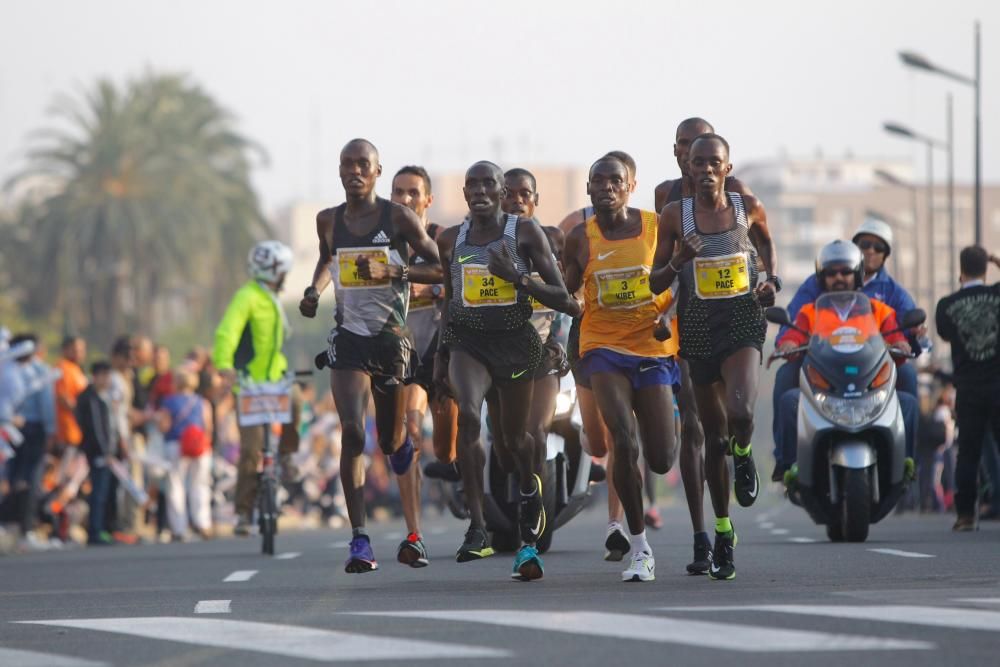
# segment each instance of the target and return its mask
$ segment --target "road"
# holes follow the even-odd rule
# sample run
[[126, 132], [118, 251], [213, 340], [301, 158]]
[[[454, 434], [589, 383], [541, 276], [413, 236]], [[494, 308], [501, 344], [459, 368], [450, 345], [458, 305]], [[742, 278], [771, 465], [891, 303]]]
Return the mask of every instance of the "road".
[[504, 554], [479, 562], [458, 564], [452, 559], [466, 526], [448, 517], [431, 517], [424, 528], [432, 565], [416, 571], [398, 564], [393, 557], [404, 528], [399, 523], [376, 524], [371, 531], [381, 569], [366, 575], [347, 575], [341, 570], [350, 531], [317, 531], [278, 535], [278, 558], [262, 557], [257, 539], [222, 539], [202, 543], [95, 548], [10, 557], [0, 561], [0, 665], [79, 667], [103, 665], [303, 665], [332, 662], [378, 665], [492, 664], [655, 665], [714, 665], [735, 660], [742, 665], [808, 664], [996, 665], [1000, 640], [1000, 524], [986, 522], [979, 533], [951, 534], [949, 516], [892, 515], [874, 528], [867, 544], [831, 544], [805, 514], [773, 493], [748, 510], [735, 508], [737, 579], [720, 583], [683, 573], [691, 552], [687, 510], [676, 502], [664, 512], [665, 527], [649, 535], [657, 560], [657, 581], [646, 584], [620, 582], [621, 564], [602, 561], [603, 519], [599, 506], [587, 511], [557, 533], [543, 580], [526, 584], [509, 580], [511, 558]]

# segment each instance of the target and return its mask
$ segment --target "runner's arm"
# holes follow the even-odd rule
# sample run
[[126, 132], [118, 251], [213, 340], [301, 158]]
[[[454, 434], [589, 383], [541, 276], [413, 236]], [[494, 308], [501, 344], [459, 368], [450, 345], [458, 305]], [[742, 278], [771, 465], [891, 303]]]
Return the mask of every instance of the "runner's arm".
[[[694, 234], [691, 239], [682, 239], [680, 219], [680, 203], [672, 202], [664, 207], [659, 217], [658, 228], [657, 245], [654, 256], [653, 269], [650, 275], [650, 287], [654, 294], [659, 294], [667, 290], [674, 281], [684, 264], [694, 257], [700, 247], [700, 239]], [[680, 245], [679, 252], [674, 250]]]
[[769, 277], [777, 275], [777, 260], [773, 242], [768, 228], [766, 211], [763, 205], [757, 198], [750, 196], [745, 196], [744, 201], [746, 205], [749, 224], [749, 234], [763, 264], [765, 270]]
[[583, 285], [583, 268], [586, 264], [587, 258], [581, 256], [582, 249], [586, 247], [585, 227], [579, 226], [567, 234], [565, 246], [563, 252], [563, 264], [566, 289], [572, 294], [577, 294]]
[[317, 213], [316, 222], [317, 235], [319, 240], [319, 255], [311, 284], [306, 288], [306, 293], [300, 302], [299, 309], [301, 314], [306, 317], [315, 317], [318, 307], [319, 297], [331, 280], [329, 268], [333, 258], [327, 239], [332, 236], [333, 222], [333, 209], [326, 209]]
[[425, 262], [408, 266], [390, 265], [367, 261], [363, 258], [358, 261], [359, 272], [362, 277], [376, 279], [390, 278], [395, 279], [403, 278], [406, 271], [409, 283], [436, 284], [442, 282], [442, 271], [437, 244], [430, 238], [416, 214], [405, 206], [392, 203], [392, 221], [395, 228], [402, 236], [417, 256], [425, 260]]
[[[508, 280], [513, 277], [512, 281], [543, 305], [575, 317], [581, 313], [580, 305], [567, 290], [553, 255], [548, 238], [538, 223], [529, 219], [521, 219], [518, 224], [519, 250], [529, 258], [530, 264], [538, 273], [544, 282], [540, 282], [528, 275], [524, 277], [517, 275], [505, 245], [501, 246], [502, 250], [499, 256], [491, 252], [490, 266], [493, 273]], [[504, 273], [493, 272], [497, 260], [504, 258]], [[511, 271], [515, 275], [502, 275]]]

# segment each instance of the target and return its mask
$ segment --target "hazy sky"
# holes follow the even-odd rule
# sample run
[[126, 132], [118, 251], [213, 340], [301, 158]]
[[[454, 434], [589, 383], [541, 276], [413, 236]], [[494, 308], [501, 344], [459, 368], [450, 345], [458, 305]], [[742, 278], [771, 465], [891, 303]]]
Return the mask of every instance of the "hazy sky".
[[[299, 198], [340, 198], [336, 167], [339, 148], [353, 136], [365, 136], [379, 146], [387, 172], [405, 163], [423, 163], [433, 171], [461, 169], [477, 159], [491, 158], [507, 168], [519, 164], [585, 164], [609, 149], [625, 149], [637, 157], [641, 191], [677, 171], [670, 151], [676, 122], [691, 115], [705, 116], [731, 141], [734, 164], [778, 155], [811, 156], [815, 154], [914, 157], [923, 174], [923, 148], [885, 134], [880, 123], [890, 119], [943, 138], [945, 93], [955, 92], [956, 171], [960, 182], [972, 178], [972, 88], [902, 67], [896, 51], [914, 49], [940, 65], [972, 75], [972, 22], [979, 17], [983, 32], [984, 175], [987, 181], [1000, 181], [1000, 158], [990, 150], [1000, 139], [1000, 3], [993, 1], [778, 1], [565, 0], [328, 2], [36, 0], [4, 3], [0, 35], [0, 181], [17, 169], [31, 130], [47, 123], [45, 112], [56, 93], [81, 91], [101, 75], [120, 81], [146, 70], [187, 72], [239, 117], [241, 129], [268, 149], [271, 162], [254, 176], [269, 209]], [[943, 155], [934, 166], [943, 174]], [[387, 176], [379, 189], [388, 194]]]

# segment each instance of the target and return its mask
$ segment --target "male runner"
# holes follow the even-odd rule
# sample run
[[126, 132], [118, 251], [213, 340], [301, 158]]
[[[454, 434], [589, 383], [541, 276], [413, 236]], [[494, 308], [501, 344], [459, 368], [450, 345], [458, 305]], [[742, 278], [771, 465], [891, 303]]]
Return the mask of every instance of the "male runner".
[[631, 536], [630, 566], [621, 574], [624, 581], [654, 581], [656, 565], [645, 535], [642, 480], [638, 462], [637, 430], [645, 459], [653, 473], [665, 474], [674, 462], [675, 450], [671, 385], [678, 381], [677, 368], [672, 356], [677, 348], [671, 339], [660, 341], [653, 332], [670, 293], [655, 298], [650, 289], [649, 275], [657, 245], [656, 213], [628, 207], [631, 178], [627, 166], [618, 158], [604, 155], [591, 166], [587, 188], [597, 214], [572, 230], [567, 239], [564, 260], [568, 290], [584, 289], [585, 313], [580, 329], [578, 376], [589, 382], [603, 418], [611, 435], [614, 458], [612, 479], [624, 509]]
[[[527, 580], [541, 578], [544, 567], [534, 545], [544, 531], [546, 520], [542, 499], [541, 472], [533, 438], [526, 430], [532, 399], [532, 383], [542, 364], [543, 350], [537, 331], [529, 322], [532, 312], [530, 297], [549, 307], [574, 315], [580, 312], [579, 304], [567, 293], [542, 228], [535, 221], [503, 213], [500, 204], [505, 191], [503, 172], [497, 165], [486, 161], [474, 163], [466, 173], [463, 191], [470, 212], [462, 225], [445, 230], [437, 238], [445, 277], [446, 301], [442, 321], [441, 346], [435, 368], [435, 383], [449, 388], [459, 405], [458, 461], [472, 523], [455, 558], [461, 563], [493, 554], [485, 529], [483, 502], [485, 453], [480, 442], [480, 414], [486, 394], [493, 386], [497, 391], [500, 415], [499, 428], [505, 436], [505, 444], [518, 471], [520, 487], [519, 524], [523, 545], [515, 557], [512, 578]], [[535, 270], [544, 282], [534, 281], [529, 274]]]
[[[433, 354], [440, 317], [440, 304], [444, 286], [411, 283], [409, 307], [405, 324], [412, 334], [418, 365], [413, 381], [405, 387], [406, 425], [408, 436], [414, 444], [414, 462], [406, 473], [398, 477], [402, 507], [408, 534], [398, 547], [397, 560], [412, 567], [422, 567], [428, 564], [427, 552], [421, 537], [420, 526], [421, 470], [418, 459], [421, 451], [423, 417], [428, 405], [428, 394], [433, 376]], [[411, 209], [420, 220], [423, 228], [433, 241], [441, 227], [428, 220], [428, 209], [433, 201], [431, 180], [425, 169], [419, 166], [404, 166], [393, 176], [391, 201]], [[424, 261], [420, 256], [411, 257], [411, 266]]]
[[[705, 433], [705, 471], [716, 519], [716, 539], [709, 574], [713, 579], [734, 579], [733, 550], [736, 540], [729, 515], [728, 467], [724, 456], [728, 448], [734, 456], [735, 493], [740, 506], [749, 506], [756, 500], [759, 482], [751, 451], [753, 415], [765, 328], [762, 306], [771, 306], [781, 281], [775, 275], [776, 261], [763, 206], [755, 197], [725, 191], [725, 178], [732, 171], [728, 143], [717, 134], [702, 134], [691, 143], [687, 172], [696, 188], [696, 195], [667, 205], [660, 214], [660, 238], [651, 283], [654, 292], [664, 291], [681, 275], [678, 315], [681, 356], [688, 360], [697, 408]], [[769, 276], [766, 282], [757, 285], [757, 252]]]
[[[377, 197], [374, 186], [382, 170], [377, 149], [366, 139], [353, 139], [341, 150], [339, 173], [346, 192], [346, 203], [320, 212], [317, 216], [319, 255], [312, 282], [300, 303], [300, 312], [307, 317], [315, 317], [321, 292], [333, 280], [336, 303], [335, 323], [330, 335], [325, 364], [331, 368], [331, 388], [342, 431], [341, 476], [353, 534], [345, 570], [349, 573], [361, 573], [378, 569], [365, 525], [364, 473], [365, 415], [370, 395], [373, 399], [379, 448], [386, 454], [397, 477], [407, 473], [414, 455], [414, 447], [404, 428], [405, 395], [402, 384], [410, 375], [414, 344], [405, 324], [409, 294], [409, 282], [433, 283], [442, 281], [437, 251], [418, 216], [408, 208]], [[410, 248], [426, 262], [410, 266], [408, 260]]]
[[[681, 380], [677, 396], [681, 425], [681, 443], [679, 461], [681, 475], [694, 534], [694, 558], [685, 568], [691, 574], [707, 574], [711, 565], [712, 543], [708, 534], [705, 530], [703, 504], [705, 480], [703, 449], [704, 433], [698, 417], [688, 365], [684, 358], [678, 358]], [[656, 186], [654, 193], [655, 211], [660, 212], [666, 204], [694, 196], [696, 189], [687, 168], [688, 155], [692, 141], [701, 134], [714, 132], [712, 125], [702, 118], [694, 117], [681, 121], [676, 130], [673, 152], [682, 176], [676, 179], [667, 180]], [[734, 176], [726, 176], [724, 190], [752, 196], [752, 191]], [[676, 331], [676, 316], [673, 324]]]

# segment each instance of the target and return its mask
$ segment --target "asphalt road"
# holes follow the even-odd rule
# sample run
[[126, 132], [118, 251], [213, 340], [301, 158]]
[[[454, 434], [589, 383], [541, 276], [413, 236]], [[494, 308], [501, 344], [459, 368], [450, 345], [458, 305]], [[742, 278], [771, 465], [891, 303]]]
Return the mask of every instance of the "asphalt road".
[[604, 517], [597, 506], [557, 532], [543, 580], [525, 584], [510, 580], [511, 557], [504, 554], [479, 562], [456, 564], [453, 557], [466, 526], [448, 517], [429, 517], [424, 528], [432, 565], [416, 570], [395, 563], [395, 550], [404, 528], [396, 522], [371, 528], [380, 570], [362, 576], [342, 572], [349, 530], [279, 534], [277, 558], [260, 556], [258, 540], [228, 538], [204, 543], [96, 548], [7, 557], [0, 561], [0, 665], [90, 667], [97, 665], [307, 665], [318, 661], [375, 664], [483, 664], [663, 665], [774, 664], [997, 665], [1000, 659], [1000, 524], [987, 522], [979, 533], [951, 534], [948, 516], [892, 515], [873, 529], [867, 544], [831, 544], [802, 511], [771, 494], [749, 510], [735, 508], [737, 579], [719, 583], [683, 572], [692, 552], [686, 508], [676, 503], [664, 511], [665, 527], [649, 536], [658, 563], [655, 583], [621, 583], [622, 564], [603, 562]]

